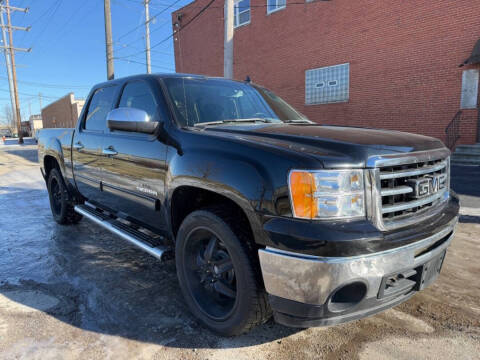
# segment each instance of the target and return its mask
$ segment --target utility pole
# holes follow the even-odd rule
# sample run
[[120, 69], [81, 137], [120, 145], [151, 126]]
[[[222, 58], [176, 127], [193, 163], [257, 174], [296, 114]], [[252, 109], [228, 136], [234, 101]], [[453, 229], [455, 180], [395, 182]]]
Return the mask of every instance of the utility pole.
[[40, 113], [42, 109], [42, 94], [40, 93], [38, 93], [39, 101], [40, 109]]
[[2, 31], [3, 48], [7, 70], [8, 83], [9, 83], [10, 98], [12, 110], [12, 115], [16, 124], [16, 119], [15, 115], [16, 111], [16, 105], [15, 101], [13, 84], [11, 67], [9, 50], [7, 44], [8, 44], [7, 39], [5, 25], [3, 15], [4, 9], [0, 4], [0, 20]]
[[[18, 137], [18, 143], [23, 145], [23, 137], [21, 129], [21, 120], [20, 105], [18, 96], [17, 81], [15, 61], [15, 51], [30, 51], [30, 49], [22, 49], [13, 47], [13, 39], [12, 30], [20, 30], [29, 31], [29, 27], [25, 28], [16, 26], [12, 26], [11, 21], [11, 10], [15, 11], [22, 11], [26, 12], [28, 10], [9, 6], [9, 0], [5, 0], [7, 5], [5, 5], [7, 16], [7, 26], [9, 37], [9, 42], [8, 46], [11, 59], [12, 74], [14, 94], [16, 111], [16, 117]], [[3, 46], [7, 46], [6, 44]]]
[[146, 51], [146, 58], [147, 74], [151, 74], [151, 65], [150, 46], [150, 34], [149, 25], [150, 21], [149, 12], [149, 1], [151, 0], [146, 0], [144, 1], [145, 9], [145, 31]]
[[114, 80], [114, 74], [113, 51], [112, 33], [111, 26], [111, 17], [110, 0], [104, 0], [104, 7], [105, 29], [106, 52], [107, 70], [107, 80]]
[[233, 79], [233, 46], [234, 24], [234, 0], [225, 0], [224, 11], [224, 77], [229, 79]]

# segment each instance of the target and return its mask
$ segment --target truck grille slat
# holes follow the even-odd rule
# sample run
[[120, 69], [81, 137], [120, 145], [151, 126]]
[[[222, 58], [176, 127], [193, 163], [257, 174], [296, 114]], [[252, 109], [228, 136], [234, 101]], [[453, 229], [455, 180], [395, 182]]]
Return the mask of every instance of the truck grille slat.
[[380, 179], [382, 180], [387, 179], [391, 179], [409, 177], [427, 174], [435, 172], [444, 169], [446, 166], [446, 162], [441, 162], [434, 165], [428, 166], [424, 166], [420, 168], [416, 169], [411, 169], [398, 171], [384, 170], [382, 169], [380, 173]]
[[383, 189], [382, 188], [381, 193], [382, 197], [385, 196], [397, 195], [401, 194], [405, 194], [413, 192], [413, 190], [411, 187], [407, 186], [399, 186], [399, 187]]
[[409, 202], [404, 202], [393, 205], [384, 205], [382, 208], [382, 212], [383, 214], [402, 211], [405, 210], [417, 207], [420, 207], [426, 204], [430, 204], [437, 200], [442, 196], [446, 189], [444, 189], [431, 196], [421, 199]]

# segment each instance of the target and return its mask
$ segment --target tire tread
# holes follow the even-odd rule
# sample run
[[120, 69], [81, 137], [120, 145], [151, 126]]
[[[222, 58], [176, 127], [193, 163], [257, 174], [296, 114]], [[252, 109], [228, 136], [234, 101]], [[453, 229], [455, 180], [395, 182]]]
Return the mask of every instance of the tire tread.
[[60, 183], [66, 199], [67, 199], [65, 206], [67, 207], [63, 215], [58, 218], [56, 216], [55, 219], [59, 224], [66, 225], [76, 224], [82, 219], [82, 215], [75, 212], [74, 208], [73, 203], [70, 199], [70, 195], [69, 194], [63, 178], [60, 172], [56, 167], [50, 171], [48, 179], [48, 190], [50, 193], [50, 181], [51, 177], [55, 176]]
[[245, 252], [246, 258], [250, 265], [247, 268], [250, 273], [248, 277], [249, 281], [253, 282], [249, 285], [256, 287], [255, 296], [252, 297], [251, 302], [252, 310], [251, 315], [243, 329], [239, 329], [235, 335], [239, 335], [247, 332], [255, 327], [264, 323], [272, 316], [272, 311], [269, 305], [268, 296], [261, 281], [260, 282], [261, 276], [260, 267], [258, 261], [251, 261], [251, 259], [257, 259], [257, 255], [249, 244], [248, 234], [245, 229], [240, 227], [236, 221], [234, 214], [226, 208], [222, 206], [213, 206], [202, 209], [202, 210], [211, 212], [225, 222], [232, 230], [239, 239], [241, 245]]

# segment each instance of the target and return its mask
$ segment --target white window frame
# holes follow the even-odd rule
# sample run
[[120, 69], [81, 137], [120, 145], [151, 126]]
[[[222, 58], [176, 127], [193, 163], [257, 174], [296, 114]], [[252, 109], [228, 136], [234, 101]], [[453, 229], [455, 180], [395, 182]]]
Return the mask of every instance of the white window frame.
[[280, 10], [285, 9], [287, 4], [287, 0], [285, 0], [285, 4], [282, 6], [280, 8], [279, 4], [278, 6], [279, 0], [272, 0], [274, 1], [276, 5], [274, 9], [272, 10], [271, 11], [268, 2], [268, 0], [266, 0], [267, 6], [267, 15], [270, 14], [271, 14]]
[[[250, 6], [246, 9], [240, 9], [237, 5], [243, 0], [234, 0], [234, 28], [237, 28], [245, 25], [250, 24], [251, 18], [251, 6]], [[249, 17], [248, 21], [241, 23], [240, 22], [240, 15], [247, 12], [249, 12]], [[250, 4], [251, 2], [251, 0], [250, 0]]]

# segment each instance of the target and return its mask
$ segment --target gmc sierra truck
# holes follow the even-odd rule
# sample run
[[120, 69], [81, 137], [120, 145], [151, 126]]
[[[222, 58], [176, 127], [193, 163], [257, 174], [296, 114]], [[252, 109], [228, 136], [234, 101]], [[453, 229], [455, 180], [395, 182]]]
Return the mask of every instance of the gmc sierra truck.
[[181, 291], [191, 311], [207, 327], [222, 335], [239, 335], [273, 316], [278, 323], [299, 327], [334, 325], [371, 315], [403, 302], [432, 283], [438, 276], [458, 218], [459, 200], [450, 189], [450, 151], [438, 139], [402, 132], [353, 127], [327, 126], [312, 122], [272, 92], [256, 84], [194, 75], [160, 74], [135, 76], [106, 82], [92, 88], [75, 129], [45, 129], [40, 133], [38, 147], [41, 170], [47, 185], [53, 218], [60, 224], [74, 224], [84, 217], [161, 260], [174, 257]]

